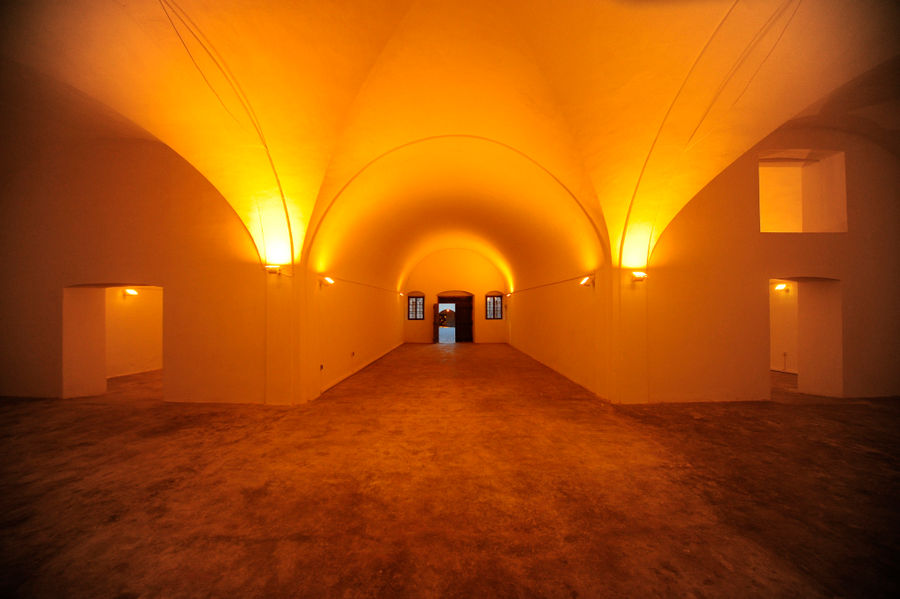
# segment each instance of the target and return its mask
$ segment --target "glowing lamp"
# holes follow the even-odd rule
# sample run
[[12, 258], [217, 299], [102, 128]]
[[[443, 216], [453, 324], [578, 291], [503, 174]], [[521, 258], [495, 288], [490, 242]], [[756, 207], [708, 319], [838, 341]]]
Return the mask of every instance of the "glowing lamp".
[[132, 288], [128, 288], [124, 290], [124, 294], [127, 296], [136, 296], [138, 295], [138, 291]]
[[632, 282], [641, 282], [647, 279], [647, 273], [640, 271], [632, 271]]
[[579, 285], [585, 286], [589, 286], [592, 282], [592, 277], [590, 276], [585, 276], [579, 283]]
[[333, 285], [335, 282], [336, 281], [332, 278], [328, 276], [326, 276], [322, 279], [329, 285]]
[[782, 291], [787, 290], [787, 284], [784, 283], [780, 283], [775, 286], [775, 290]]
[[280, 274], [281, 270], [281, 265], [277, 264], [266, 264], [265, 269], [268, 274]]

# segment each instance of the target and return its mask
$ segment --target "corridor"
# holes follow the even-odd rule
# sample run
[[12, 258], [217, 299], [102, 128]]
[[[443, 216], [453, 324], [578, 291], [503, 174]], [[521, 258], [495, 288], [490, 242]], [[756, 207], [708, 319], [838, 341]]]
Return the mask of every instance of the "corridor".
[[505, 344], [404, 345], [308, 404], [295, 407], [161, 402], [158, 377], [138, 375], [113, 380], [107, 396], [74, 400], [6, 400], [0, 404], [0, 450], [5, 457], [0, 476], [0, 595], [28, 597], [672, 597], [887, 596], [897, 592], [898, 405], [891, 401], [769, 402], [612, 406]]

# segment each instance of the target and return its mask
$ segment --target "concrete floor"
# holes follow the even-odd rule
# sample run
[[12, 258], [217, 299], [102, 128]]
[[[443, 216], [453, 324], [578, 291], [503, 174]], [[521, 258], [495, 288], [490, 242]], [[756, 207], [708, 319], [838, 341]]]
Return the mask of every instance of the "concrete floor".
[[311, 403], [300, 407], [163, 403], [157, 375], [142, 375], [115, 380], [107, 396], [75, 400], [4, 400], [0, 405], [0, 596], [38, 597], [886, 597], [898, 594], [898, 489], [900, 478], [900, 402], [887, 400], [780, 402], [611, 406], [506, 345], [405, 345]]

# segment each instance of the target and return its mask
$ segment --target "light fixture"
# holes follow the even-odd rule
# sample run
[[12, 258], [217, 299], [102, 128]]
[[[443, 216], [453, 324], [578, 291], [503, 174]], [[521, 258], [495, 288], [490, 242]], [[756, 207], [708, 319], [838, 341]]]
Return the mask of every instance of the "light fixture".
[[281, 265], [277, 264], [266, 264], [264, 268], [268, 274], [273, 274], [277, 275], [281, 273]]
[[632, 271], [632, 282], [640, 282], [645, 281], [647, 277], [647, 273], [640, 271]]
[[136, 289], [130, 288], [126, 288], [124, 291], [124, 295], [127, 296], [136, 296], [138, 295], [138, 291]]
[[775, 290], [780, 291], [788, 291], [788, 285], [784, 283], [780, 283], [775, 285]]
[[332, 278], [328, 276], [324, 276], [323, 279], [328, 285], [333, 285], [335, 282], [336, 281]]
[[592, 277], [588, 275], [589, 276], [586, 276], [580, 280], [579, 285], [584, 286], [589, 286], [593, 283]]

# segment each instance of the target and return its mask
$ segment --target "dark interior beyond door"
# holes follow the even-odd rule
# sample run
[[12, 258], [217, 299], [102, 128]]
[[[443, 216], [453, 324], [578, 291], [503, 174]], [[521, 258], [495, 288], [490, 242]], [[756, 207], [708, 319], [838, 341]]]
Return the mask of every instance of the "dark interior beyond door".
[[439, 324], [440, 320], [439, 315], [439, 308], [436, 302], [433, 306], [433, 343], [439, 343]]

